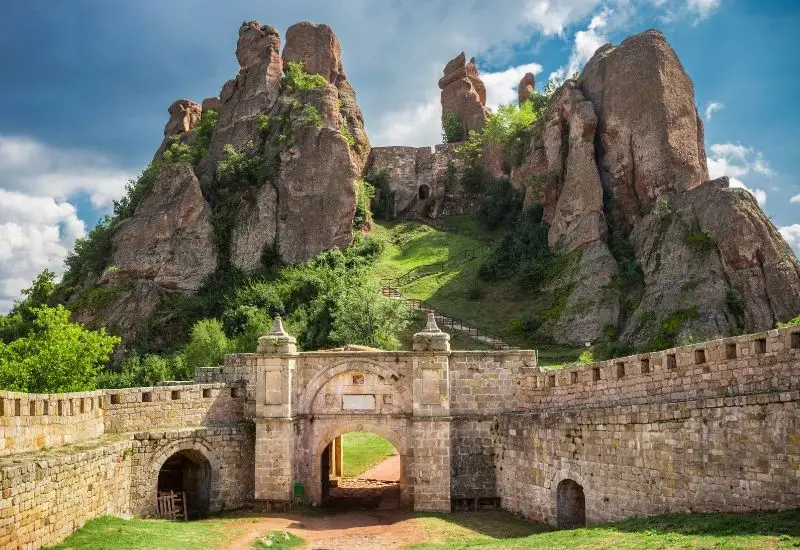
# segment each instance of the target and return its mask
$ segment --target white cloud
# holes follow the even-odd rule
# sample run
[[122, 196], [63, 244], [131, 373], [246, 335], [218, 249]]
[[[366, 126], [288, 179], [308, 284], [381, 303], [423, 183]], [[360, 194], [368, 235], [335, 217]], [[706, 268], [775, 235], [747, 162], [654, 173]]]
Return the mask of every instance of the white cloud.
[[687, 7], [690, 12], [696, 15], [701, 19], [708, 17], [712, 12], [718, 8], [720, 4], [720, 0], [687, 0]]
[[787, 242], [794, 250], [797, 255], [800, 256], [800, 224], [792, 224], [792, 225], [780, 227], [779, 231]]
[[724, 176], [729, 177], [731, 187], [742, 188], [750, 192], [756, 199], [759, 205], [764, 206], [767, 200], [767, 193], [762, 189], [748, 187], [740, 178], [752, 173], [757, 173], [770, 177], [776, 173], [768, 165], [761, 152], [740, 144], [725, 143], [721, 144], [714, 144], [709, 147], [707, 161], [709, 174], [712, 179]]
[[535, 75], [541, 74], [542, 66], [537, 63], [531, 63], [509, 68], [500, 72], [486, 73], [480, 75], [486, 87], [487, 93], [487, 104], [491, 109], [496, 110], [500, 105], [512, 103], [516, 104], [518, 100], [518, 89], [520, 81], [525, 74], [529, 72]]
[[709, 102], [705, 108], [705, 120], [710, 121], [713, 114], [718, 111], [724, 109], [725, 105], [720, 102]]
[[790, 203], [795, 204], [800, 204], [800, 194], [798, 194], [790, 198]]
[[0, 135], [0, 188], [19, 191], [36, 196], [48, 196], [63, 199], [79, 193], [86, 193], [96, 207], [108, 207], [112, 200], [121, 197], [125, 183], [136, 174], [119, 169], [105, 156], [86, 151], [54, 148], [28, 137]]
[[373, 146], [403, 145], [408, 146], [423, 146], [436, 144], [441, 142], [441, 110], [439, 93], [429, 97], [423, 102], [412, 104], [402, 109], [385, 112], [380, 119], [376, 129], [370, 136]]
[[35, 276], [46, 267], [60, 276], [63, 269], [63, 261], [75, 240], [85, 234], [85, 225], [78, 217], [74, 206], [66, 202], [58, 201], [51, 197], [31, 196], [15, 191], [0, 189], [0, 313], [5, 312], [11, 307], [13, 300], [19, 298], [21, 290], [29, 285]]

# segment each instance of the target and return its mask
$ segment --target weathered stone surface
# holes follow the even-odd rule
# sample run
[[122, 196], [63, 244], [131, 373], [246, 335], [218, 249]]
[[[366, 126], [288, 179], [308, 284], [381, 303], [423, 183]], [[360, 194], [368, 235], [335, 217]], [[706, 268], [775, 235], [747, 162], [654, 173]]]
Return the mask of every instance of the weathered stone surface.
[[518, 89], [518, 104], [521, 106], [523, 102], [527, 100], [531, 95], [535, 89], [535, 82], [536, 84], [534, 73], [529, 72], [524, 75], [519, 84]]
[[262, 257], [265, 250], [274, 248], [276, 243], [277, 227], [277, 210], [278, 198], [276, 188], [270, 184], [264, 184], [257, 192], [254, 197], [248, 198], [237, 214], [232, 234], [231, 249], [231, 263], [237, 268], [245, 272], [252, 272], [262, 267]]
[[618, 47], [607, 45], [599, 49], [585, 66], [578, 83], [585, 96], [593, 105], [598, 118], [598, 131], [600, 138], [600, 155], [598, 161], [601, 177], [617, 197], [624, 215], [623, 222], [628, 230], [633, 227], [642, 210], [648, 210], [661, 195], [684, 192], [697, 186], [708, 179], [702, 132], [702, 123], [696, 111], [693, 85], [674, 52], [660, 32], [651, 30], [627, 38]]
[[[726, 177], [702, 185], [658, 206], [654, 212], [642, 219], [632, 235], [645, 278], [646, 289], [641, 303], [628, 324], [623, 336], [625, 340], [638, 345], [645, 344], [655, 336], [660, 321], [679, 312], [694, 312], [679, 329], [678, 341], [690, 337], [700, 340], [729, 335], [732, 330], [752, 332], [771, 329], [775, 323], [793, 318], [800, 309], [800, 263], [749, 193], [743, 190], [728, 188]], [[742, 316], [730, 305], [732, 292], [742, 297]], [[706, 245], [689, 243], [690, 235], [697, 237], [698, 230], [706, 234]]]
[[342, 73], [341, 48], [338, 40], [332, 29], [327, 25], [302, 22], [291, 26], [286, 32], [286, 45], [283, 52], [283, 59], [285, 63], [298, 61], [303, 63], [304, 71], [313, 74], [319, 74], [326, 78], [331, 84], [335, 84], [340, 73]]
[[219, 97], [211, 97], [205, 98], [202, 102], [202, 112], [205, 112], [209, 110], [218, 110], [222, 103]]
[[140, 204], [134, 216], [121, 224], [114, 238], [114, 253], [112, 263], [117, 268], [116, 279], [125, 280], [149, 280], [166, 289], [195, 293], [201, 286], [204, 278], [215, 270], [217, 263], [211, 218], [211, 209], [201, 192], [199, 183], [188, 163], [164, 165], [159, 169], [153, 190]]
[[277, 184], [279, 200], [278, 211], [278, 253], [285, 263], [296, 263], [307, 259], [322, 251], [333, 247], [346, 248], [352, 241], [352, 222], [356, 204], [356, 181], [360, 174], [347, 144], [338, 131], [325, 127], [321, 128], [305, 127], [298, 132], [295, 146], [281, 153], [281, 166]]
[[256, 21], [251, 21], [244, 24], [240, 27], [236, 53], [241, 69], [246, 70], [260, 64], [271, 57], [273, 53], [279, 52], [280, 46], [280, 39], [278, 31], [275, 28], [268, 25], [261, 25]]
[[455, 112], [460, 118], [463, 132], [466, 136], [470, 130], [482, 131], [486, 118], [490, 113], [489, 109], [485, 107], [486, 95], [485, 86], [481, 80], [473, 57], [469, 63], [465, 63], [465, 55], [464, 51], [445, 65], [444, 76], [438, 81], [441, 92], [442, 117], [449, 112]]
[[170, 117], [165, 127], [164, 132], [165, 136], [180, 134], [190, 131], [200, 120], [202, 111], [201, 106], [191, 101], [185, 99], [181, 99], [174, 102], [168, 109]]
[[[570, 80], [554, 94], [551, 101], [546, 136], [554, 135], [552, 147], [548, 138], [548, 157], [562, 154], [562, 142], [566, 140], [568, 149], [562, 187], [551, 222], [548, 243], [551, 248], [569, 253], [582, 245], [606, 239], [606, 224], [603, 209], [603, 191], [595, 160], [594, 142], [597, 119], [592, 105], [575, 86]], [[551, 162], [552, 169], [558, 169], [557, 163], [561, 160], [554, 158]]]

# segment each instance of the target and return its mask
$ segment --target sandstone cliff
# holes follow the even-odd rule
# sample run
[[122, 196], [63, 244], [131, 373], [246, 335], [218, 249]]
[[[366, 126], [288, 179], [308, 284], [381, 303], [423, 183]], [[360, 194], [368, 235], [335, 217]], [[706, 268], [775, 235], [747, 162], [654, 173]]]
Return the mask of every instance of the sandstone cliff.
[[544, 207], [544, 221], [550, 225], [549, 246], [556, 252], [581, 258], [556, 286], [570, 293], [565, 309], [545, 330], [559, 343], [580, 344], [616, 333], [623, 343], [637, 347], [664, 346], [686, 338], [704, 339], [767, 329], [800, 313], [800, 262], [749, 193], [728, 187], [727, 179], [708, 181], [702, 122], [696, 112], [693, 84], [663, 35], [657, 31], [647, 31], [624, 40], [619, 46], [603, 45], [590, 60], [577, 80], [569, 80], [555, 92], [525, 161], [510, 173], [512, 185], [525, 193], [525, 205], [540, 204]]
[[[162, 143], [156, 153], [149, 177], [155, 181], [145, 190], [144, 176], [137, 184], [146, 194], [130, 214], [116, 216], [111, 225], [111, 254], [102, 273], [88, 274], [70, 298], [79, 321], [106, 325], [129, 341], [136, 337], [168, 297], [196, 295], [215, 272], [237, 269], [248, 274], [277, 261], [290, 264], [304, 261], [327, 249], [348, 247], [352, 241], [352, 222], [357, 203], [356, 188], [370, 149], [355, 94], [344, 73], [339, 41], [328, 26], [301, 22], [289, 28], [282, 56], [280, 35], [274, 27], [249, 21], [241, 26], [235, 53], [241, 70], [222, 86], [219, 96], [207, 98], [200, 104], [182, 98], [171, 105]], [[85, 299], [102, 294], [103, 300]]]
[[463, 51], [457, 56], [448, 62], [444, 69], [444, 74], [437, 84], [441, 90], [442, 120], [449, 113], [455, 113], [458, 117], [461, 124], [463, 137], [466, 137], [470, 131], [482, 131], [486, 118], [490, 113], [489, 109], [485, 107], [486, 101], [486, 88], [480, 77], [474, 57], [468, 63]]

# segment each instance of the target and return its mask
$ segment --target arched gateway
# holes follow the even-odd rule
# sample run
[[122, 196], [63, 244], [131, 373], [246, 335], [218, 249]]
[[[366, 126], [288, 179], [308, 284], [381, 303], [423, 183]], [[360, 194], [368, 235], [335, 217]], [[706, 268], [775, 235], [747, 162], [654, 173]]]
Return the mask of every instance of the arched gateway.
[[255, 500], [273, 502], [288, 501], [299, 491], [316, 504], [323, 500], [327, 466], [331, 459], [326, 453], [336, 452], [336, 444], [342, 434], [353, 431], [373, 432], [387, 439], [400, 454], [400, 480], [401, 502], [420, 510], [450, 511], [450, 455], [448, 362], [438, 354], [449, 352], [449, 335], [439, 330], [431, 316], [425, 330], [415, 336], [415, 352], [377, 353], [361, 350], [350, 353], [303, 353], [303, 361], [298, 361], [295, 340], [285, 332], [278, 317], [271, 332], [259, 340], [255, 417], [256, 429]]

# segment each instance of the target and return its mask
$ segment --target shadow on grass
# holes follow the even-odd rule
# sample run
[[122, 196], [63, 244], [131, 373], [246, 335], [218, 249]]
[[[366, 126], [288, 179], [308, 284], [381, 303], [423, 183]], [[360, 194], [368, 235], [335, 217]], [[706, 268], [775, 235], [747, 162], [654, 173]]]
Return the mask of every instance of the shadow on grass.
[[615, 529], [622, 532], [643, 532], [672, 533], [690, 536], [708, 535], [722, 537], [757, 535], [766, 536], [786, 536], [800, 538], [800, 509], [772, 512], [681, 514], [670, 514], [625, 520], [611, 525]]

